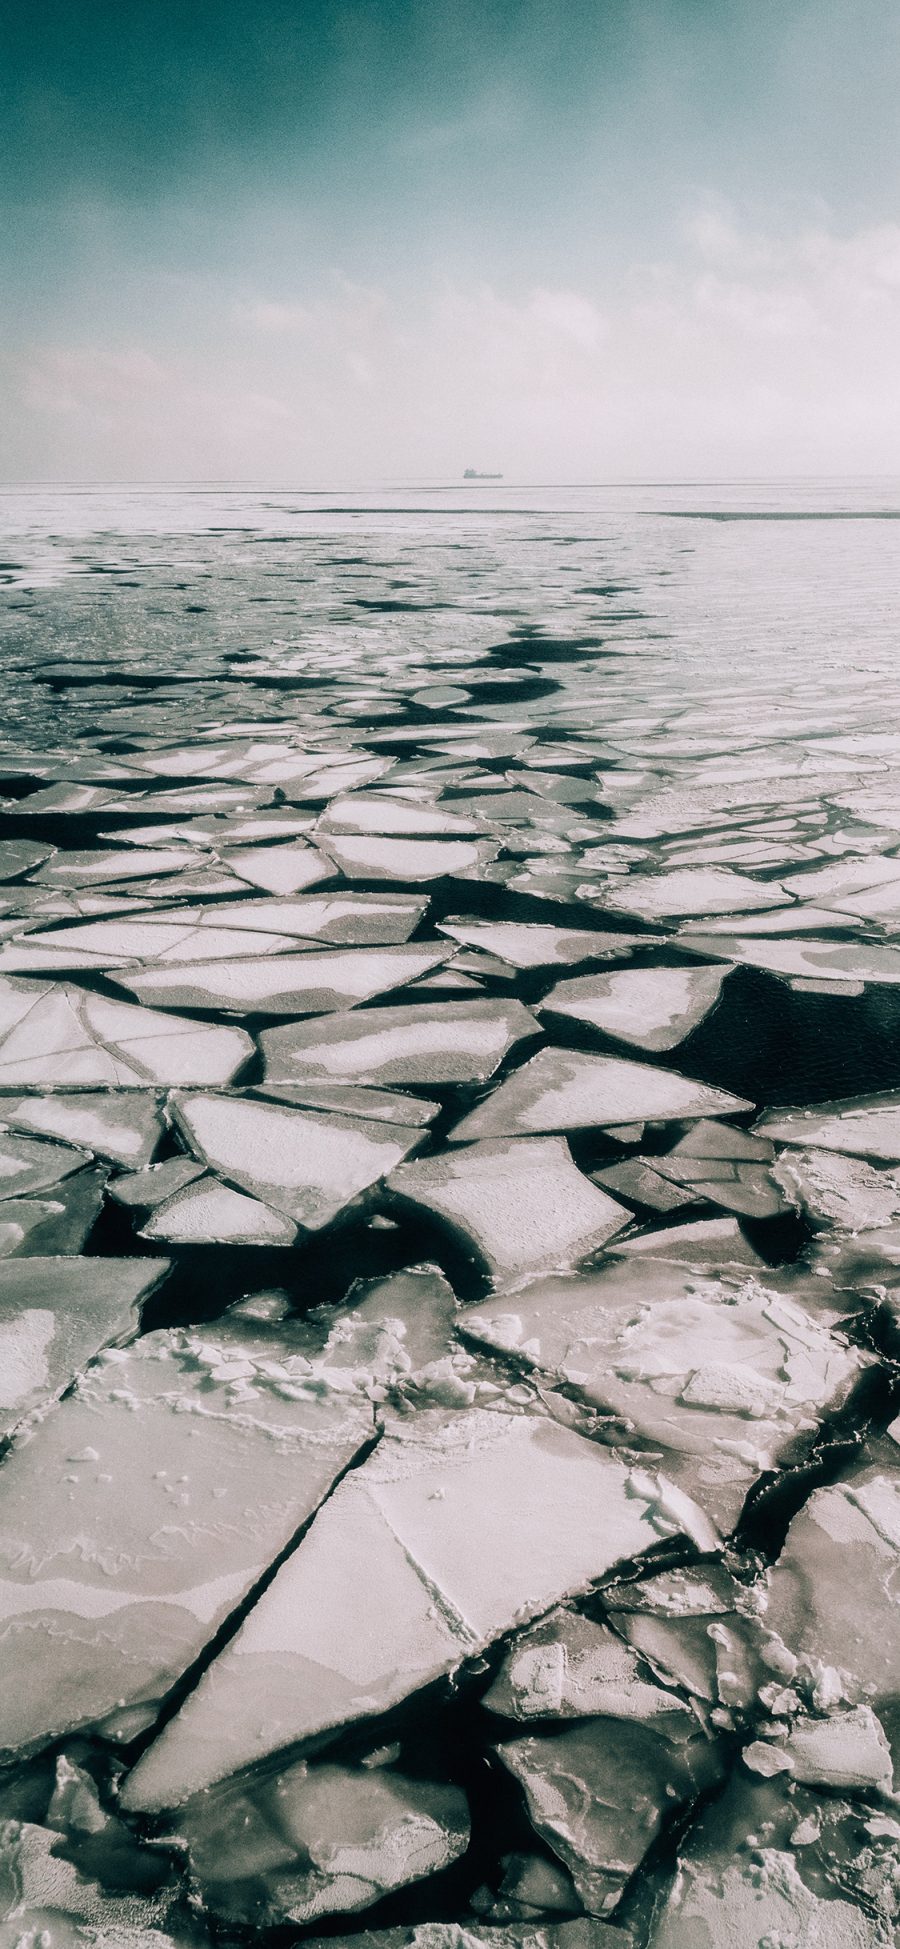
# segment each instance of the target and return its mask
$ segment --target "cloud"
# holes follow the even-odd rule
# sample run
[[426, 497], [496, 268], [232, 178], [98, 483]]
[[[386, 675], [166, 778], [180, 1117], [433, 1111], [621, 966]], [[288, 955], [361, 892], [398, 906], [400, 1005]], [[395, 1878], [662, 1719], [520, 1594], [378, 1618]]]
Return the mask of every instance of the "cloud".
[[23, 357], [17, 381], [22, 403], [9, 428], [21, 470], [92, 477], [199, 475], [303, 480], [456, 473], [466, 464], [499, 466], [509, 477], [554, 478], [894, 470], [900, 437], [900, 225], [887, 223], [841, 232], [820, 220], [793, 228], [747, 222], [737, 210], [711, 202], [688, 213], [665, 256], [632, 264], [623, 275], [522, 285], [441, 277], [377, 286], [339, 275], [240, 296], [212, 282], [198, 330], [198, 296], [167, 287], [166, 337], [132, 333], [126, 343], [55, 345]]

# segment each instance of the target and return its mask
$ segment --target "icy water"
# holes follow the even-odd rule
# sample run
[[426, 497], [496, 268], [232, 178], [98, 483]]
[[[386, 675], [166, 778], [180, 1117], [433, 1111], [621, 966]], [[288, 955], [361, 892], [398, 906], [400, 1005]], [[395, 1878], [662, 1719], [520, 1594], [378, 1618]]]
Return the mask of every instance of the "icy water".
[[900, 1281], [900, 481], [519, 488], [501, 481], [294, 493], [249, 488], [21, 490], [2, 495], [0, 833], [0, 1717], [0, 1943], [112, 1949], [345, 1937], [388, 1949], [758, 1949], [760, 1943], [889, 1949], [900, 1917], [893, 1769], [900, 1745], [898, 1285]]

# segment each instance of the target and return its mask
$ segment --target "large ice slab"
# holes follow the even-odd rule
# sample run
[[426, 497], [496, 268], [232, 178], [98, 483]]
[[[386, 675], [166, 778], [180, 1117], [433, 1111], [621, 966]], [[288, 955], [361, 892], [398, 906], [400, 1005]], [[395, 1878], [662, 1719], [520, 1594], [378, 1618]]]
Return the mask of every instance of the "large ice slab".
[[[248, 1098], [211, 1095], [180, 1096], [174, 1104], [175, 1116], [192, 1149], [212, 1170], [310, 1232], [322, 1228], [358, 1196], [392, 1170], [422, 1138], [422, 1129], [302, 1110]], [[181, 1202], [196, 1193], [196, 1186], [178, 1194]]]
[[540, 1031], [535, 1017], [516, 1000], [493, 999], [366, 1010], [357, 1015], [344, 1013], [326, 1022], [292, 1024], [263, 1032], [259, 1043], [265, 1059], [267, 1081], [347, 1082], [378, 1085], [415, 1084], [428, 1085], [487, 1081], [516, 1042]]
[[547, 1047], [504, 1081], [485, 1101], [455, 1126], [450, 1134], [453, 1142], [468, 1142], [476, 1139], [632, 1123], [724, 1115], [753, 1107], [747, 1100], [674, 1072], [644, 1063]]
[[364, 1397], [310, 1388], [309, 1333], [220, 1323], [213, 1329], [157, 1331], [101, 1359], [82, 1376], [75, 1391], [6, 1460], [0, 1473], [0, 1750], [29, 1749], [127, 1708], [152, 1716], [157, 1704], [312, 1513], [344, 1466], [371, 1436], [371, 1410]]
[[451, 1670], [515, 1624], [526, 1622], [568, 1593], [602, 1579], [615, 1564], [642, 1552], [656, 1540], [656, 1488], [632, 1476], [609, 1452], [551, 1421], [477, 1410], [453, 1415], [432, 1411], [392, 1424], [375, 1453], [341, 1484], [241, 1628], [125, 1783], [124, 1803], [136, 1811], [171, 1806], [271, 1753], [353, 1719], [379, 1713]]
[[783, 1550], [770, 1573], [765, 1624], [804, 1665], [813, 1683], [826, 1666], [837, 1676], [829, 1695], [875, 1706], [895, 1702], [900, 1694], [897, 1651], [900, 1617], [900, 1478], [862, 1467], [844, 1481], [815, 1490], [791, 1524]]
[[138, 1327], [138, 1305], [157, 1288], [170, 1269], [168, 1260], [36, 1257], [0, 1262], [0, 1432], [7, 1433], [22, 1417], [61, 1393], [81, 1369], [103, 1347], [126, 1338]]
[[564, 1016], [594, 1027], [616, 1039], [653, 1052], [667, 1051], [686, 1039], [715, 1006], [728, 970], [720, 968], [655, 967], [588, 976], [558, 983], [541, 1003], [541, 1013]]
[[705, 959], [721, 958], [735, 964], [746, 965], [785, 978], [813, 978], [819, 981], [844, 983], [849, 980], [891, 986], [900, 984], [900, 948], [867, 942], [841, 943], [806, 939], [762, 940], [742, 936], [685, 934], [679, 936], [679, 942], [687, 951], [696, 952]]
[[424, 943], [382, 948], [349, 948], [327, 952], [317, 950], [267, 957], [259, 961], [244, 959], [149, 970], [137, 975], [116, 974], [117, 981], [141, 998], [168, 1008], [185, 1007], [265, 1014], [314, 1014], [342, 1010], [413, 981], [437, 968], [450, 957], [446, 948]]
[[613, 1413], [649, 1447], [668, 1451], [666, 1466], [720, 1525], [735, 1522], [752, 1481], [786, 1456], [799, 1435], [813, 1432], [823, 1414], [841, 1406], [862, 1370], [865, 1358], [773, 1283], [734, 1270], [723, 1277], [648, 1261], [609, 1267], [594, 1274], [540, 1281], [510, 1300], [508, 1311], [492, 1300], [467, 1308], [459, 1324], [466, 1335], [577, 1391], [591, 1406]]
[[578, 1171], [563, 1137], [478, 1142], [461, 1150], [425, 1158], [394, 1170], [387, 1189], [436, 1215], [464, 1237], [486, 1263], [497, 1285], [515, 1285], [542, 1272], [572, 1265], [599, 1248], [630, 1221], [630, 1213]]

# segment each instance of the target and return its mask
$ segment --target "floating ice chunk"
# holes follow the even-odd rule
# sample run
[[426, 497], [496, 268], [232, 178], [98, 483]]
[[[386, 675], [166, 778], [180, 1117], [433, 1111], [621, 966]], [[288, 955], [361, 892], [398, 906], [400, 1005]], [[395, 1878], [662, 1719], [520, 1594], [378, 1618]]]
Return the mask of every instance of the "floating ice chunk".
[[[25, 1196], [57, 1185], [90, 1160], [86, 1152], [62, 1144], [37, 1142], [26, 1136], [16, 1135], [0, 1125], [0, 1199]], [[11, 1121], [0, 1097], [0, 1116], [7, 1122]]]
[[[592, 1917], [555, 1923], [546, 1919], [510, 1920], [501, 1927], [489, 1926], [468, 1915], [464, 1922], [430, 1922], [366, 1931], [364, 1949], [633, 1949], [633, 1937], [619, 1925], [609, 1927]], [[311, 1939], [308, 1949], [349, 1949], [361, 1949], [358, 1935], [332, 1936]]]
[[499, 842], [486, 839], [409, 839], [348, 834], [341, 836], [320, 834], [321, 844], [338, 869], [351, 879], [372, 879], [402, 882], [427, 882], [458, 874], [464, 870], [494, 858], [499, 850]]
[[798, 1204], [809, 1217], [821, 1224], [833, 1224], [852, 1232], [861, 1232], [894, 1224], [900, 1217], [900, 1171], [877, 1171], [861, 1159], [822, 1149], [811, 1148], [807, 1150], [785, 1149], [773, 1168], [773, 1174], [791, 1202]]
[[700, 1121], [693, 1124], [667, 1155], [669, 1159], [684, 1158], [718, 1160], [722, 1159], [770, 1164], [774, 1154], [772, 1145], [763, 1138], [733, 1126], [723, 1121]]
[[769, 1575], [768, 1628], [791, 1652], [814, 1662], [815, 1668], [832, 1667], [839, 1673], [845, 1697], [878, 1707], [896, 1700], [898, 1692], [897, 1636], [900, 1619], [900, 1480], [862, 1469], [841, 1483], [816, 1490], [792, 1522], [781, 1555]]
[[683, 1152], [676, 1146], [673, 1151], [652, 1161], [658, 1173], [680, 1186], [692, 1189], [695, 1196], [736, 1214], [762, 1219], [774, 1217], [788, 1209], [781, 1191], [766, 1165], [760, 1162], [716, 1156], [699, 1158]]
[[334, 866], [312, 847], [301, 842], [268, 847], [259, 846], [243, 849], [229, 849], [222, 855], [223, 863], [238, 879], [276, 895], [289, 897], [334, 875]]
[[286, 1922], [307, 1923], [321, 1916], [367, 1908], [391, 1892], [448, 1867], [468, 1846], [470, 1826], [466, 1795], [455, 1785], [408, 1777], [388, 1769], [307, 1764], [301, 1761], [269, 1779], [250, 1780], [218, 1795], [204, 1796], [181, 1816], [178, 1827], [187, 1844], [192, 1873], [204, 1906], [222, 1920], [264, 1927]]
[[40, 866], [54, 854], [55, 848], [51, 845], [20, 839], [2, 839], [0, 843], [0, 882], [16, 881]]
[[115, 1201], [123, 1205], [140, 1209], [153, 1209], [203, 1174], [203, 1166], [193, 1158], [180, 1155], [169, 1158], [161, 1163], [123, 1174], [112, 1179], [108, 1186], [109, 1194]]
[[320, 820], [318, 829], [321, 834], [360, 835], [366, 834], [408, 837], [439, 837], [478, 836], [483, 830], [477, 820], [454, 813], [444, 807], [422, 805], [413, 800], [382, 794], [358, 794], [333, 799]]
[[628, 957], [636, 946], [645, 947], [662, 937], [564, 928], [542, 923], [486, 922], [462, 922], [454, 920], [441, 924], [438, 930], [465, 946], [482, 949], [515, 967], [525, 969], [590, 960], [602, 960]]
[[[795, 906], [741, 916], [741, 937], [790, 936], [802, 933], [820, 934], [853, 931], [856, 924], [850, 916], [819, 906]], [[695, 943], [702, 953], [702, 937], [732, 937], [734, 933], [734, 917], [730, 915], [720, 919], [710, 918], [682, 923], [677, 935], [678, 944], [689, 952]]]
[[199, 928], [192, 920], [185, 924], [144, 917], [138, 920], [102, 920], [36, 934], [0, 949], [0, 973], [31, 973], [92, 967], [99, 971], [122, 968], [134, 963], [180, 963], [294, 951], [298, 944], [293, 935], [224, 926]]
[[793, 1723], [786, 1738], [775, 1740], [769, 1750], [793, 1778], [807, 1784], [845, 1791], [878, 1791], [891, 1795], [893, 1788], [893, 1770], [891, 1752], [881, 1724], [869, 1706], [864, 1705], [820, 1719], [803, 1716]]
[[498, 1284], [517, 1284], [537, 1273], [572, 1265], [602, 1245], [629, 1222], [631, 1215], [578, 1171], [563, 1137], [481, 1143], [399, 1167], [388, 1180], [388, 1189], [437, 1215], [473, 1245]]
[[851, 895], [886, 884], [896, 883], [900, 891], [900, 859], [877, 855], [871, 858], [843, 860], [785, 878], [783, 884], [787, 890], [802, 900], [834, 899], [844, 894]]
[[259, 1200], [236, 1191], [211, 1175], [203, 1175], [180, 1189], [155, 1208], [153, 1215], [141, 1228], [139, 1237], [176, 1244], [220, 1243], [250, 1245], [289, 1246], [296, 1242], [297, 1226]]
[[97, 1168], [79, 1171], [42, 1198], [8, 1199], [0, 1204], [0, 1252], [1, 1256], [77, 1254], [81, 1251], [99, 1215], [102, 1205], [106, 1171]]
[[[307, 1333], [219, 1323], [212, 1329], [151, 1333], [83, 1375], [77, 1389], [6, 1460], [0, 1473], [0, 1675], [0, 1749], [14, 1750], [46, 1743], [72, 1728], [96, 1724], [124, 1706], [153, 1710], [308, 1517], [371, 1431], [371, 1409], [363, 1397], [305, 1392]], [[114, 1271], [114, 1261], [82, 1262]]]
[[694, 1945], [727, 1943], [729, 1949], [761, 1949], [761, 1945], [803, 1945], [803, 1949], [891, 1949], [892, 1932], [888, 1923], [853, 1903], [830, 1893], [824, 1897], [814, 1892], [801, 1877], [795, 1855], [786, 1849], [755, 1850], [746, 1860], [739, 1855], [726, 1859], [717, 1854], [707, 1863], [701, 1841], [692, 1838], [683, 1853], [674, 1885], [649, 1937], [648, 1949], [694, 1949]]
[[549, 1046], [516, 1071], [480, 1105], [451, 1130], [452, 1142], [466, 1142], [484, 1137], [523, 1135], [536, 1132], [596, 1127], [647, 1120], [656, 1121], [714, 1116], [752, 1107], [746, 1100], [663, 1068], [612, 1057], [596, 1056]]
[[750, 938], [722, 935], [680, 934], [679, 941], [688, 950], [709, 958], [722, 958], [734, 963], [755, 967], [780, 977], [806, 977], [844, 982], [849, 979], [889, 986], [900, 984], [900, 948], [860, 942], [851, 944], [804, 940], [757, 941]]
[[586, 1909], [595, 1914], [610, 1912], [674, 1807], [711, 1788], [722, 1774], [722, 1760], [716, 1747], [688, 1713], [668, 1721], [667, 1736], [653, 1724], [599, 1718], [544, 1738], [523, 1738], [495, 1748], [499, 1758], [525, 1789], [530, 1817], [535, 1827], [569, 1869]]
[[769, 1139], [801, 1148], [814, 1148], [890, 1162], [900, 1162], [900, 1091], [867, 1098], [851, 1099], [816, 1105], [814, 1109], [788, 1109], [767, 1113], [755, 1125], [756, 1132]]
[[59, 1258], [55, 1256], [6, 1261], [0, 1265], [0, 1430], [6, 1434], [23, 1416], [59, 1395], [88, 1361], [103, 1347], [128, 1337], [137, 1327], [137, 1306], [159, 1286], [169, 1270], [169, 1260]]
[[736, 1220], [732, 1217], [720, 1219], [704, 1219], [630, 1236], [614, 1243], [609, 1249], [617, 1256], [653, 1257], [692, 1264], [722, 1266], [737, 1263], [759, 1268], [764, 1262], [745, 1239]]
[[814, 1430], [823, 1415], [844, 1404], [866, 1360], [789, 1297], [749, 1276], [722, 1279], [670, 1265], [625, 1264], [575, 1278], [545, 1279], [516, 1295], [514, 1312], [498, 1312], [496, 1300], [466, 1308], [459, 1325], [465, 1335], [573, 1389], [593, 1407], [617, 1414], [647, 1445], [669, 1451], [668, 1473], [674, 1473], [673, 1457], [690, 1458], [689, 1493], [716, 1516], [735, 1521], [752, 1481], [776, 1463], [800, 1435]]
[[339, 1083], [332, 1084], [296, 1083], [290, 1084], [255, 1086], [255, 1093], [266, 1098], [300, 1107], [310, 1108], [385, 1122], [420, 1126], [430, 1123], [441, 1108], [437, 1102], [390, 1090]]
[[[60, 1834], [51, 1828], [13, 1820], [3, 1822], [0, 1833], [0, 1943], [8, 1949], [84, 1949], [176, 1949], [200, 1942], [189, 1930], [174, 1937], [164, 1931], [175, 1890], [160, 1888], [150, 1893], [129, 1893], [114, 1884], [109, 1889], [76, 1864], [60, 1846]], [[152, 1888], [152, 1878], [148, 1875], [144, 1886]], [[159, 1882], [165, 1878], [161, 1868]]]
[[569, 1719], [602, 1716], [642, 1722], [690, 1712], [680, 1696], [643, 1676], [638, 1655], [607, 1627], [570, 1611], [556, 1612], [516, 1641], [482, 1703], [497, 1714], [521, 1721], [549, 1718]]
[[223, 906], [209, 907], [199, 912], [200, 925], [213, 926], [224, 920], [229, 927], [328, 941], [336, 944], [373, 946], [401, 944], [407, 940], [427, 912], [428, 897], [400, 893], [380, 895], [360, 891], [264, 900], [232, 901]]
[[428, 1411], [392, 1425], [373, 1455], [339, 1486], [241, 1628], [125, 1783], [123, 1803], [134, 1811], [173, 1806], [205, 1787], [286, 1746], [362, 1716], [380, 1713], [451, 1670], [495, 1638], [650, 1546], [655, 1539], [654, 1506], [630, 1481], [627, 1469], [607, 1451], [549, 1420], [481, 1411], [449, 1415]]
[[626, 880], [615, 884], [601, 898], [595, 897], [594, 904], [652, 921], [656, 919], [704, 914], [726, 914], [776, 907], [790, 903], [791, 897], [774, 881], [758, 881], [725, 868], [710, 867], [668, 871], [653, 875], [630, 874]]
[[[192, 1149], [217, 1173], [309, 1231], [319, 1230], [364, 1191], [384, 1177], [422, 1139], [421, 1129], [326, 1115], [235, 1096], [196, 1095], [178, 1098], [175, 1107], [176, 1118]], [[190, 1199], [190, 1191], [178, 1195]]]
[[665, 1212], [696, 1204], [699, 1193], [686, 1189], [664, 1177], [655, 1168], [655, 1159], [636, 1157], [591, 1173], [593, 1181], [627, 1202]]
[[38, 877], [44, 885], [81, 887], [109, 882], [174, 874], [196, 863], [196, 855], [188, 849], [126, 848], [120, 851], [110, 849], [60, 852], [40, 868]]
[[227, 1083], [255, 1049], [250, 1037], [238, 1028], [211, 1026], [118, 1002], [71, 987], [34, 985], [9, 979], [0, 982], [0, 1088], [96, 1085]]
[[620, 1586], [612, 1595], [608, 1614], [615, 1627], [654, 1672], [662, 1685], [676, 1685], [702, 1705], [730, 1712], [735, 1708], [750, 1713], [757, 1712], [759, 1687], [773, 1675], [761, 1656], [763, 1632], [753, 1611], [753, 1593], [737, 1582], [719, 1561], [660, 1573]]
[[425, 943], [383, 948], [355, 948], [276, 955], [258, 962], [243, 959], [207, 965], [203, 963], [117, 976], [119, 983], [141, 997], [169, 1008], [187, 1007], [273, 1014], [308, 1014], [336, 1012], [417, 979], [449, 958], [446, 949]]
[[570, 1017], [618, 1039], [655, 1053], [673, 1048], [688, 1037], [715, 1005], [728, 971], [720, 968], [696, 968], [656, 967], [589, 976], [561, 982], [544, 998], [540, 1013]]
[[516, 1041], [540, 1031], [536, 1019], [517, 1000], [493, 999], [364, 1010], [360, 1015], [341, 1014], [324, 1023], [303, 1023], [264, 1031], [260, 1039], [267, 1081], [315, 1081], [335, 1083], [433, 1085], [487, 1081]]
[[73, 1092], [54, 1096], [28, 1096], [6, 1104], [0, 1097], [0, 1116], [13, 1128], [37, 1132], [86, 1146], [98, 1156], [137, 1169], [149, 1164], [162, 1132], [162, 1122], [153, 1096], [148, 1092], [130, 1090], [111, 1094]]

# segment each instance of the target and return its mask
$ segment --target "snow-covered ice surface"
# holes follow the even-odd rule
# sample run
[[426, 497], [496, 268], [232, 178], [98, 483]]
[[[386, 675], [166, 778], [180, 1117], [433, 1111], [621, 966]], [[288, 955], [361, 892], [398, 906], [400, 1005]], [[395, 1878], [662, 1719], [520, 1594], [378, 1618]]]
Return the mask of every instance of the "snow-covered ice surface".
[[896, 644], [900, 487], [515, 489], [502, 483], [345, 495], [248, 491], [23, 493], [3, 497], [0, 864], [0, 1949], [204, 1949], [214, 1941], [325, 1943], [385, 1949], [891, 1949], [900, 1920], [900, 731]]

